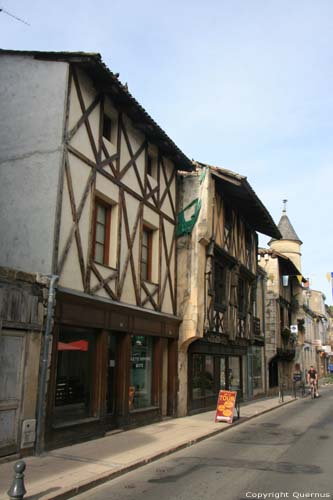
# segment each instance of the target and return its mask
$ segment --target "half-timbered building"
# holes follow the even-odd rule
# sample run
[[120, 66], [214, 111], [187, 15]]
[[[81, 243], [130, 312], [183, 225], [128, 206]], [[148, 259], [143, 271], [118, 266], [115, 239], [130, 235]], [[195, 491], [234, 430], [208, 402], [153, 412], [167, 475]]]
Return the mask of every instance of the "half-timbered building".
[[46, 406], [43, 417], [45, 446], [50, 448], [103, 434], [109, 430], [146, 423], [176, 412], [177, 388], [177, 347], [180, 318], [177, 313], [176, 292], [176, 171], [191, 171], [192, 163], [179, 149], [133, 97], [115, 74], [106, 67], [98, 54], [0, 51], [2, 128], [0, 144], [2, 161], [1, 206], [1, 232], [7, 236], [1, 240], [0, 265], [57, 276], [58, 282], [46, 396]]
[[248, 398], [255, 391], [249, 387], [249, 377], [253, 371], [253, 366], [249, 367], [250, 360], [255, 360], [255, 369], [258, 377], [263, 377], [263, 343], [264, 333], [255, 309], [257, 282], [257, 231], [280, 239], [280, 234], [269, 213], [252, 189], [245, 177], [225, 169], [198, 164], [195, 173], [183, 173], [181, 180], [181, 210], [178, 228], [178, 290], [179, 312], [183, 319], [180, 329], [179, 348], [179, 380], [178, 407], [180, 415], [215, 408], [219, 390], [223, 388], [237, 390], [240, 397]]

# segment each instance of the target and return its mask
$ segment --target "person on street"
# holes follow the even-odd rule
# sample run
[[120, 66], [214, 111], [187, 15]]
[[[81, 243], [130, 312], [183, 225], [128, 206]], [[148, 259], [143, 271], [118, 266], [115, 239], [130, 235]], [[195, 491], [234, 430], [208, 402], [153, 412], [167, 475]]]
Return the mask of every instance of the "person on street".
[[307, 377], [307, 381], [309, 385], [314, 384], [314, 386], [315, 396], [318, 397], [319, 396], [318, 391], [318, 374], [315, 368], [311, 365], [309, 371], [308, 369]]

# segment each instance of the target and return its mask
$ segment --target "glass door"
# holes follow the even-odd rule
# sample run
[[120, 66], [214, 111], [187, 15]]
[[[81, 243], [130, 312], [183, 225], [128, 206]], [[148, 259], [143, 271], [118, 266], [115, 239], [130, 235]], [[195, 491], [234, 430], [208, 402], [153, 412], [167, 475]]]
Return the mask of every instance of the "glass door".
[[107, 376], [107, 415], [113, 415], [115, 410], [115, 381], [116, 359], [116, 336], [109, 332], [108, 335], [108, 343]]
[[232, 391], [241, 391], [241, 361], [239, 356], [229, 356], [228, 361], [228, 389]]
[[227, 386], [226, 383], [226, 359], [223, 357], [221, 357], [220, 360], [220, 380], [219, 385], [220, 385], [219, 389], [221, 390], [225, 390]]

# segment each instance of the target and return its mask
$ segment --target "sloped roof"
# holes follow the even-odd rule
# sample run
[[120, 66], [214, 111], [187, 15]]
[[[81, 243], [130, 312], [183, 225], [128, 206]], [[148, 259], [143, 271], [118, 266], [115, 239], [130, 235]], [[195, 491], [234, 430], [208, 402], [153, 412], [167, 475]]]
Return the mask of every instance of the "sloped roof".
[[127, 85], [122, 84], [119, 79], [117, 74], [112, 72], [104, 63], [99, 53], [77, 52], [63, 52], [25, 51], [0, 49], [0, 55], [29, 56], [39, 60], [46, 60], [68, 62], [77, 64], [89, 74], [93, 81], [97, 89], [109, 95], [112, 100], [123, 108], [134, 124], [143, 131], [149, 140], [157, 145], [166, 156], [171, 158], [179, 169], [186, 170], [193, 170], [193, 163], [178, 147], [131, 94], [128, 90]]
[[209, 168], [212, 175], [221, 182], [221, 189], [228, 199], [233, 202], [239, 211], [254, 230], [277, 239], [281, 238], [280, 232], [269, 212], [262, 202], [258, 197], [247, 180], [247, 177], [241, 175], [224, 168], [198, 163], [200, 166]]
[[283, 273], [290, 276], [302, 276], [302, 283], [306, 283], [307, 281], [298, 269], [290, 258], [274, 249], [268, 248], [270, 249], [260, 248], [258, 250], [258, 255], [263, 257], [267, 254], [274, 258], [278, 258], [280, 262]]

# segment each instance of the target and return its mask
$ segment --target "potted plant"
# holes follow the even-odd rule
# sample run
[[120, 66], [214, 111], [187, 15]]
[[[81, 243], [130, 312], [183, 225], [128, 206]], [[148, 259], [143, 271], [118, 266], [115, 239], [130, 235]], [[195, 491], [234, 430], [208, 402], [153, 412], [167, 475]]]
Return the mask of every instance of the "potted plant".
[[284, 327], [281, 332], [281, 335], [284, 343], [287, 344], [289, 342], [291, 334], [290, 328], [288, 327]]

